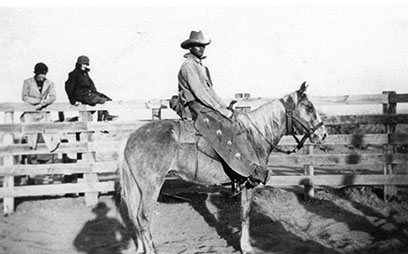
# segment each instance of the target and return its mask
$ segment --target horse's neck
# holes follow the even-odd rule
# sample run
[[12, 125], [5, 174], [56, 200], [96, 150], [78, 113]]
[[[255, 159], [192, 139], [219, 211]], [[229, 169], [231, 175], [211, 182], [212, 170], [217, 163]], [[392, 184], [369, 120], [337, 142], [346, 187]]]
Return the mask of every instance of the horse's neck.
[[270, 155], [268, 154], [272, 151], [273, 147], [277, 145], [282, 137], [285, 133], [286, 127], [286, 122], [285, 107], [279, 100], [275, 100], [265, 104], [250, 112], [246, 114], [242, 114], [238, 116], [238, 120], [246, 130], [247, 129], [251, 138], [255, 144], [254, 145], [262, 146], [266, 151], [264, 151], [266, 157]]

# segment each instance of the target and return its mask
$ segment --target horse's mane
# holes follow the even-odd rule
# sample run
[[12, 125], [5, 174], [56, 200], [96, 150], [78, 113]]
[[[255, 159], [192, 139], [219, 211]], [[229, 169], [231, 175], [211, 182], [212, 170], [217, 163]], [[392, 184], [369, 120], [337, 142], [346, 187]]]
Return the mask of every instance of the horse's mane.
[[[244, 129], [248, 130], [250, 136], [251, 135], [255, 142], [260, 142], [266, 138], [267, 138], [270, 143], [277, 144], [279, 138], [281, 133], [287, 127], [282, 125], [282, 121], [285, 116], [285, 108], [279, 99], [275, 99], [270, 101], [247, 113], [238, 114], [237, 119], [238, 121]], [[287, 95], [282, 98], [285, 102], [291, 99], [296, 105], [298, 100], [297, 91]]]

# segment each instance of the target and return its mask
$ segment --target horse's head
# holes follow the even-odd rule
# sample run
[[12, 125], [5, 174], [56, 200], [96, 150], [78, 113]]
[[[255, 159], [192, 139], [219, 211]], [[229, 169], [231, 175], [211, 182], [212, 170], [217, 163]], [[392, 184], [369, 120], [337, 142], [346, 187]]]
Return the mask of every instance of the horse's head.
[[309, 99], [305, 92], [308, 86], [305, 81], [301, 86], [300, 89], [290, 94], [286, 98], [286, 100], [282, 100], [286, 110], [287, 120], [286, 118], [287, 126], [287, 132], [292, 134], [294, 129], [299, 134], [303, 134], [305, 135], [302, 141], [302, 146], [305, 139], [309, 138], [312, 143], [318, 143], [324, 140], [328, 135], [325, 127], [320, 117], [313, 104]]

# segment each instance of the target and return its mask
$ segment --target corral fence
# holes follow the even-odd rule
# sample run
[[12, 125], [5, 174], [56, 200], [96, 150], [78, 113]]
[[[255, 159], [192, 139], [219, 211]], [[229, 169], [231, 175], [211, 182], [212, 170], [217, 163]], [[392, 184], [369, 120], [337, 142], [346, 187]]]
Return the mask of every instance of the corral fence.
[[[55, 121], [39, 123], [21, 123], [18, 119], [22, 112], [35, 111], [31, 105], [20, 103], [0, 103], [0, 116], [4, 119], [0, 126], [0, 134], [2, 141], [0, 148], [1, 165], [0, 170], [0, 199], [3, 199], [3, 212], [7, 214], [13, 212], [15, 204], [15, 198], [39, 196], [58, 196], [70, 194], [84, 194], [87, 205], [97, 204], [99, 193], [114, 192], [117, 180], [118, 158], [130, 133], [146, 122], [158, 119], [171, 119], [177, 117], [168, 106], [168, 100], [155, 100], [146, 102], [111, 102], [93, 107], [82, 105], [75, 107], [65, 103], [55, 103], [43, 109], [57, 116]], [[274, 173], [269, 183], [276, 186], [304, 186], [305, 194], [309, 197], [314, 195], [314, 187], [321, 186], [372, 185], [383, 186], [386, 200], [398, 192], [397, 186], [408, 186], [406, 145], [408, 144], [408, 113], [397, 113], [397, 103], [408, 103], [408, 94], [398, 94], [394, 92], [383, 92], [382, 94], [334, 96], [319, 96], [311, 97], [329, 131], [329, 137], [323, 145], [315, 146], [307, 143], [304, 149], [293, 155], [289, 155], [273, 152], [270, 158], [270, 166]], [[68, 141], [61, 143], [55, 151], [51, 151], [45, 144], [39, 143], [35, 149], [21, 141], [24, 134], [40, 133], [44, 135], [54, 135]], [[235, 109], [239, 111], [247, 111], [265, 103], [273, 98], [250, 98], [250, 94], [237, 94]], [[117, 109], [128, 114], [121, 114], [118, 120], [107, 122], [95, 122], [93, 111]], [[19, 184], [17, 180], [23, 176], [43, 176], [62, 180], [27, 185]], [[52, 154], [51, 160], [43, 164], [27, 164], [26, 156]], [[290, 136], [285, 136], [279, 144], [283, 148], [296, 145]], [[63, 163], [62, 153], [76, 158], [76, 163]], [[362, 107], [363, 114], [347, 113], [348, 107]], [[68, 114], [78, 115], [78, 121], [69, 121]], [[74, 181], [65, 181], [65, 176], [80, 176]], [[371, 113], [366, 109], [378, 107], [378, 112]]]

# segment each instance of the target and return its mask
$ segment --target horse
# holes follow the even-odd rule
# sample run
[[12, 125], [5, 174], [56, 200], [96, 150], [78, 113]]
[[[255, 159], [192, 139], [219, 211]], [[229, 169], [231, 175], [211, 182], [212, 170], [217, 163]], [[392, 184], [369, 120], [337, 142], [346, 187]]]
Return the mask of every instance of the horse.
[[[180, 126], [177, 120], [157, 120], [148, 123], [139, 128], [130, 135], [128, 139], [122, 155], [122, 160], [120, 168], [120, 183], [122, 199], [126, 205], [130, 219], [134, 226], [136, 237], [137, 253], [156, 254], [157, 252], [150, 230], [150, 222], [152, 218], [153, 210], [166, 176], [170, 170], [183, 179], [192, 182], [204, 184], [219, 184], [229, 179], [224, 170], [228, 166], [215, 155], [209, 160], [210, 153], [200, 150], [198, 160], [201, 164], [198, 171], [195, 162], [197, 154], [191, 146], [185, 146], [179, 142], [180, 136]], [[301, 148], [307, 138], [313, 143], [319, 143], [327, 137], [326, 129], [317, 111], [305, 92], [307, 86], [304, 82], [299, 89], [279, 99], [272, 100], [251, 111], [237, 115], [236, 120], [244, 127], [262, 165], [266, 168], [269, 156], [273, 149], [278, 149], [277, 145], [283, 135], [296, 131], [296, 133], [305, 135], [293, 151]], [[262, 185], [261, 184], [252, 188], [244, 188], [241, 192], [241, 229], [240, 244], [241, 252], [246, 254], [254, 252], [250, 243], [249, 228], [249, 214], [255, 189]]]

